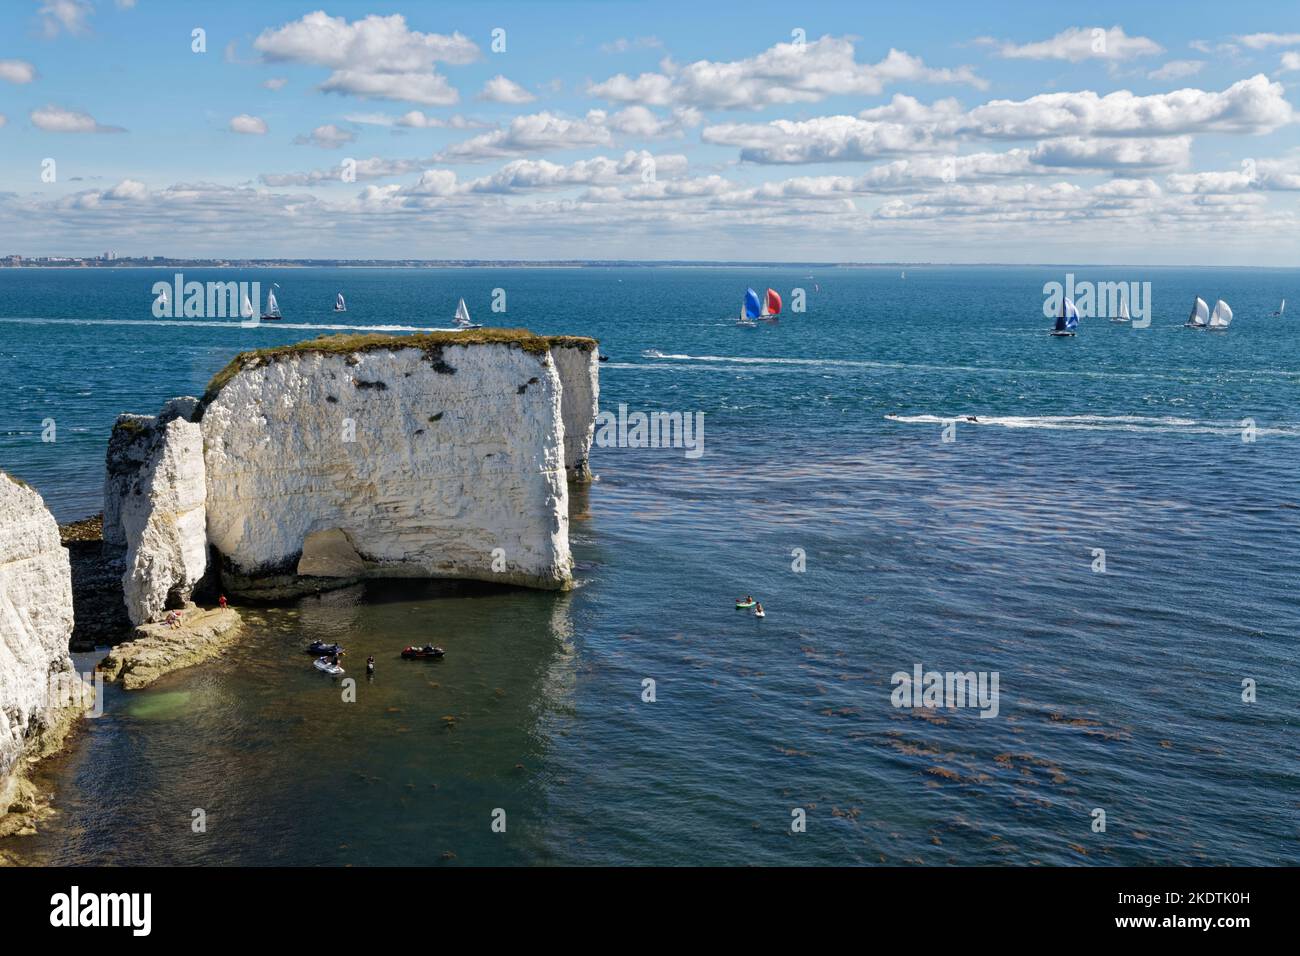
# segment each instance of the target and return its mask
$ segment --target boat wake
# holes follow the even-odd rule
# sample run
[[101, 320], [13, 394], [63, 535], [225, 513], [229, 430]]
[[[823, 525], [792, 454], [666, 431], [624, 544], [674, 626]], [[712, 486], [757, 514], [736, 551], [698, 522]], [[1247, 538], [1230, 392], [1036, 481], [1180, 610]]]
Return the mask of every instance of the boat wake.
[[[966, 416], [910, 415], [886, 414], [885, 419], [904, 424], [944, 425], [955, 422], [962, 425], [999, 427], [1021, 429], [1146, 432], [1190, 434], [1240, 435], [1245, 425], [1242, 420], [1212, 420], [1204, 421], [1175, 417], [1119, 415], [1115, 416], [1091, 415], [1035, 416], [974, 416], [974, 421]], [[1300, 436], [1300, 425], [1290, 423], [1267, 427], [1256, 425], [1255, 434]]]

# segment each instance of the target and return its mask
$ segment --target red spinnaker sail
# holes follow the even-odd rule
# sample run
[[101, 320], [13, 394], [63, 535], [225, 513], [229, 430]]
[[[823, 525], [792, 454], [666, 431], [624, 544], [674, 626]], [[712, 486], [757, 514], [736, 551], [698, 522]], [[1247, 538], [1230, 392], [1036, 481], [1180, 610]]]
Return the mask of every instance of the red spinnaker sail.
[[768, 288], [766, 291], [768, 310], [769, 315], [776, 315], [781, 312], [782, 302], [781, 298], [775, 290]]

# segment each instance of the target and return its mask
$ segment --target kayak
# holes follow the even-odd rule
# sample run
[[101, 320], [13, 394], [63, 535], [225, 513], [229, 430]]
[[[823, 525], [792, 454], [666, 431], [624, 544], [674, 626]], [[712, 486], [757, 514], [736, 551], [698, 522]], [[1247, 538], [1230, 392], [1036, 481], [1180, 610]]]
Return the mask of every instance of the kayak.
[[747, 602], [743, 602], [737, 601], [735, 605], [736, 609], [746, 609], [751, 608], [755, 606], [757, 602], [753, 601]]
[[317, 669], [333, 676], [337, 676], [344, 673], [344, 668], [340, 665], [332, 664], [328, 658], [319, 658], [313, 662], [313, 666]]
[[331, 656], [336, 653], [340, 654], [344, 652], [344, 648], [340, 645], [336, 643], [327, 643], [320, 641], [314, 641], [306, 648], [306, 652], [318, 656]]
[[431, 659], [442, 658], [445, 653], [442, 648], [429, 645], [424, 647], [418, 647], [408, 646], [401, 653], [401, 657], [405, 659]]

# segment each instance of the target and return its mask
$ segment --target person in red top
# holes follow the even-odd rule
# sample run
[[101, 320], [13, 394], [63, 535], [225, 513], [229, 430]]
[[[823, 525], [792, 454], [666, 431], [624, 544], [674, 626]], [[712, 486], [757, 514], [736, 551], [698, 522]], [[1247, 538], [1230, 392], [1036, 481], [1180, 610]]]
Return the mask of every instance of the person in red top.
[[227, 600], [224, 594], [219, 596], [219, 604], [220, 608], [225, 609], [227, 606]]

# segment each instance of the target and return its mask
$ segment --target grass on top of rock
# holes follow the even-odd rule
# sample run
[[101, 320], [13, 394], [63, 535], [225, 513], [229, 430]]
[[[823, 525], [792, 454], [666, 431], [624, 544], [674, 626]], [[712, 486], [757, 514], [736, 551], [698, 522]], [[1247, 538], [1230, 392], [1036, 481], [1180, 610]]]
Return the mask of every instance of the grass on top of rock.
[[545, 355], [551, 347], [565, 347], [591, 351], [597, 347], [597, 339], [579, 336], [539, 336], [525, 329], [484, 328], [464, 331], [437, 331], [404, 335], [369, 333], [324, 335], [294, 344], [253, 350], [240, 353], [211, 379], [192, 420], [198, 421], [226, 384], [241, 371], [290, 358], [308, 355], [347, 355], [374, 351], [412, 349], [420, 350], [437, 367], [442, 365], [442, 350], [447, 346], [504, 345], [521, 349], [532, 354]]

